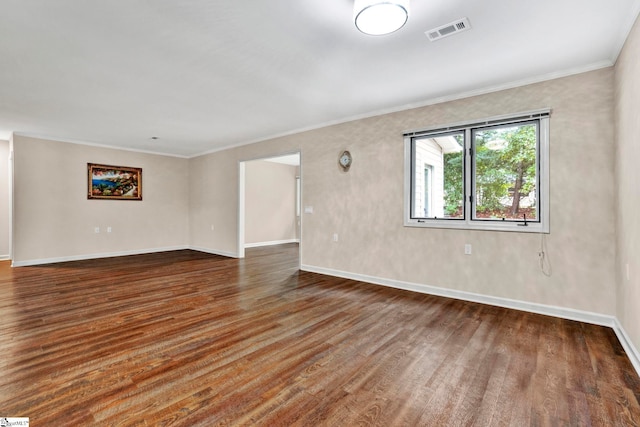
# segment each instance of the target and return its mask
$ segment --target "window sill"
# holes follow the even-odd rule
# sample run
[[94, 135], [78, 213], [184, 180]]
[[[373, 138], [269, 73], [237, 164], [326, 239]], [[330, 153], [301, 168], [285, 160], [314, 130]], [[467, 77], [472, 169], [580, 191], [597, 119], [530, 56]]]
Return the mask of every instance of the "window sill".
[[549, 234], [549, 227], [537, 222], [528, 222], [526, 227], [521, 223], [509, 223], [486, 221], [473, 221], [473, 222], [462, 220], [405, 220], [404, 227], [429, 228], [450, 229], [467, 230], [495, 231], [506, 232], [531, 233], [544, 233]]

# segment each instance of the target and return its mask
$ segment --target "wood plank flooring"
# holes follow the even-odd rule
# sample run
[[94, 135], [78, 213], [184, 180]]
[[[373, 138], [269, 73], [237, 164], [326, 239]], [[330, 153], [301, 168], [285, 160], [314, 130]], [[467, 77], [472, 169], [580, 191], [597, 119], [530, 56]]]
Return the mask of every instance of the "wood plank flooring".
[[11, 269], [7, 261], [0, 264], [0, 416], [29, 417], [32, 426], [166, 426], [220, 426], [243, 425], [286, 426], [640, 426], [640, 380], [611, 329], [501, 308], [402, 291], [297, 270], [297, 246], [293, 245], [248, 249], [245, 261], [185, 251]]

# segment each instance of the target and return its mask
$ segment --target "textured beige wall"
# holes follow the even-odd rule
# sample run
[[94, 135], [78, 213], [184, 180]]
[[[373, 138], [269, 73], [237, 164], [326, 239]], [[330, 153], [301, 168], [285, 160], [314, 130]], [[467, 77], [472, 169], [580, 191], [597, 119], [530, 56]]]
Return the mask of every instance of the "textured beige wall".
[[191, 247], [232, 256], [237, 256], [238, 230], [237, 218], [238, 214], [238, 162], [237, 151], [227, 150], [211, 155], [198, 157], [189, 160], [190, 179], [189, 184], [189, 236]]
[[245, 244], [290, 240], [296, 239], [296, 184], [297, 166], [288, 165], [261, 160], [245, 162]]
[[[128, 251], [142, 251], [188, 245], [188, 160], [176, 158], [37, 139], [14, 135], [14, 213], [14, 262], [21, 262], [63, 257], [87, 256]], [[143, 168], [143, 201], [87, 200], [87, 162]], [[96, 226], [102, 228], [99, 234], [93, 233]], [[106, 226], [112, 226], [112, 233], [106, 233]]]
[[[617, 310], [617, 317], [635, 345], [636, 349], [640, 349], [640, 173], [637, 162], [640, 157], [640, 21], [636, 23], [616, 64], [615, 90], [616, 94], [616, 120], [617, 142], [616, 170], [617, 186], [617, 263], [616, 268], [618, 305]], [[629, 267], [629, 278], [627, 278], [627, 263]]]
[[[302, 264], [495, 296], [613, 315], [616, 311], [614, 272], [614, 177], [613, 68], [608, 68], [583, 74], [474, 97], [341, 124], [191, 159], [191, 236], [208, 235], [198, 240], [203, 247], [237, 254], [237, 216], [238, 160], [264, 157], [299, 149], [302, 154], [303, 205], [314, 207], [314, 214], [302, 214]], [[538, 265], [539, 235], [520, 233], [403, 228], [403, 131], [536, 109], [552, 107], [550, 127], [551, 233], [547, 238], [549, 255], [553, 269], [552, 277], [543, 276]], [[350, 172], [344, 173], [336, 162], [343, 149], [351, 150], [354, 160]], [[217, 221], [216, 232], [207, 234], [208, 223], [204, 217]], [[473, 244], [473, 256], [464, 256], [464, 243]], [[339, 242], [332, 242], [332, 233], [339, 233]]]
[[0, 259], [9, 257], [9, 225], [9, 209], [10, 205], [9, 174], [9, 142], [7, 141], [0, 140]]

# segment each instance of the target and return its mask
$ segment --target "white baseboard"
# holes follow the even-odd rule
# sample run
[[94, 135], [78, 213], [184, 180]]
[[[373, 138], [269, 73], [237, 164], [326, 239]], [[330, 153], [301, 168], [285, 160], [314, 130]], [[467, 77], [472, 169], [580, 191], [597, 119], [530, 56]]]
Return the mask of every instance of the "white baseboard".
[[640, 352], [634, 345], [630, 338], [621, 324], [616, 317], [615, 322], [613, 329], [631, 362], [635, 369], [640, 376]]
[[289, 240], [266, 241], [268, 242], [247, 243], [243, 246], [246, 248], [251, 248], [276, 245], [291, 243], [298, 243], [301, 241], [298, 239], [288, 239]]
[[233, 258], [238, 258], [238, 254], [230, 252], [222, 251], [194, 246], [189, 246], [188, 249], [214, 255], [218, 255]]
[[10, 259], [10, 255], [8, 254], [6, 255], [0, 255], [0, 261], [10, 260], [8, 259]]
[[117, 257], [121, 256], [136, 255], [154, 253], [189, 249], [187, 245], [182, 246], [177, 246], [158, 248], [145, 249], [104, 253], [91, 254], [50, 258], [19, 261], [12, 261], [12, 267], [20, 267], [40, 265], [64, 262], [95, 259]]
[[307, 265], [302, 265], [301, 270], [361, 281], [416, 292], [474, 302], [514, 309], [594, 324], [609, 327], [613, 327], [615, 323], [615, 317], [601, 314], [566, 308], [485, 295], [415, 283], [394, 280], [318, 267]]
[[12, 267], [20, 267], [41, 265], [64, 262], [115, 257], [133, 255], [147, 254], [180, 250], [192, 250], [217, 255], [234, 258], [238, 258], [237, 254], [233, 253], [186, 245], [180, 245], [178, 246], [146, 249], [93, 254], [82, 255], [50, 258], [21, 261], [16, 261], [12, 262]]
[[606, 315], [590, 312], [566, 308], [485, 295], [415, 283], [387, 279], [308, 265], [301, 265], [301, 270], [385, 286], [427, 294], [497, 306], [577, 321], [609, 327], [613, 329], [636, 371], [640, 376], [640, 352], [633, 344], [623, 327], [615, 316]]

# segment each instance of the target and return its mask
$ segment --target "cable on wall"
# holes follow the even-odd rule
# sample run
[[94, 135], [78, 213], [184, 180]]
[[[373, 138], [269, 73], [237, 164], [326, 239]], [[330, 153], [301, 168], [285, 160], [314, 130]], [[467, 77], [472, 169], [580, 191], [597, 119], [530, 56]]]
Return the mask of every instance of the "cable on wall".
[[538, 252], [539, 260], [539, 264], [542, 272], [545, 276], [550, 277], [552, 273], [552, 269], [550, 261], [548, 256], [546, 236], [544, 233], [540, 233], [541, 238], [540, 245], [540, 251]]

